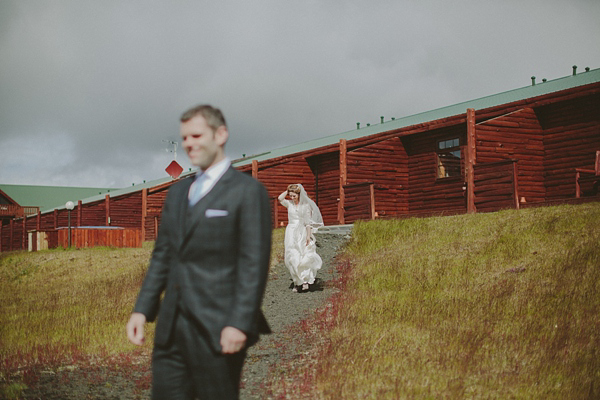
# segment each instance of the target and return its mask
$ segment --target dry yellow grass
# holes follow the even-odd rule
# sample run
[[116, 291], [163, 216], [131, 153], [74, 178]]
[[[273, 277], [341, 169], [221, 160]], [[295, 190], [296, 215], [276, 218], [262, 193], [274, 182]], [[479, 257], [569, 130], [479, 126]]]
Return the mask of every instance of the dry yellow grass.
[[600, 395], [600, 237], [600, 203], [461, 216], [395, 221], [377, 221], [355, 225], [349, 255], [355, 265], [333, 329], [324, 334], [330, 338], [328, 349], [318, 361], [316, 376], [318, 396], [325, 398], [554, 398], [590, 398]]
[[[130, 354], [139, 350], [127, 341], [125, 327], [146, 272], [153, 245], [149, 241], [141, 249], [107, 248], [74, 249], [68, 250], [59, 249], [29, 253], [25, 252], [0, 253], [0, 385], [10, 383], [10, 388], [20, 387], [19, 376], [12, 376], [17, 370], [22, 372], [28, 368], [55, 366], [83, 358], [97, 358], [99, 363], [121, 354]], [[283, 258], [283, 228], [273, 231], [272, 267]], [[147, 344], [142, 352], [149, 353], [153, 338], [154, 324], [147, 324]], [[271, 267], [271, 274], [275, 274], [277, 269]]]

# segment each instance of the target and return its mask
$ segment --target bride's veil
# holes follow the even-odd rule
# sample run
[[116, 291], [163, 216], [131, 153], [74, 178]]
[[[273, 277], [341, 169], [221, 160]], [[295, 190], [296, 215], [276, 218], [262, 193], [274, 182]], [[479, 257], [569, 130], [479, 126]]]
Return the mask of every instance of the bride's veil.
[[297, 184], [300, 188], [299, 205], [304, 204], [308, 205], [310, 209], [310, 215], [308, 216], [309, 220], [308, 222], [315, 232], [316, 230], [324, 225], [321, 213], [318, 207], [313, 200], [310, 199], [302, 185], [303, 184]]

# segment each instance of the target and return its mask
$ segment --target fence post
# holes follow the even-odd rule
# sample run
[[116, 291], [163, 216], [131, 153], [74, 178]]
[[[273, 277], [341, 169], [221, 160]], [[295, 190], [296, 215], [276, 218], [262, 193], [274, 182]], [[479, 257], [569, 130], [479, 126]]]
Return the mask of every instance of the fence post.
[[474, 190], [474, 168], [476, 157], [476, 125], [475, 110], [470, 107], [467, 111], [467, 135], [466, 158], [466, 167], [467, 205], [467, 213], [476, 213]]
[[21, 248], [22, 250], [26, 250], [28, 247], [27, 243], [28, 237], [27, 239], [26, 224], [27, 216], [25, 215], [23, 216], [22, 231], [22, 241]]
[[346, 139], [340, 139], [339, 146], [339, 171], [340, 175], [339, 184], [339, 191], [338, 214], [338, 222], [341, 226], [345, 223], [344, 214], [345, 200], [345, 196], [344, 185], [346, 185], [347, 177], [346, 150], [347, 151], [346, 143]]
[[518, 170], [517, 161], [513, 161], [513, 185], [514, 199], [515, 207], [518, 211], [520, 209], [520, 205], [518, 191]]
[[158, 219], [160, 217], [156, 216], [154, 218], [154, 239], [155, 241], [158, 235], [158, 230], [159, 226]]
[[371, 220], [374, 220], [376, 216], [375, 205], [374, 185], [374, 183], [372, 183], [369, 185], [370, 197], [370, 208]]
[[9, 243], [9, 251], [12, 251], [13, 249], [13, 244], [14, 226], [14, 219], [12, 219], [10, 220]]
[[110, 195], [106, 194], [105, 197], [105, 226], [109, 226], [110, 224]]
[[147, 216], [147, 204], [148, 190], [149, 189], [145, 188], [142, 191], [142, 203], [141, 208], [142, 206], [141, 215], [141, 240], [142, 244], [145, 240], [146, 232], [145, 224]]
[[252, 177], [256, 179], [258, 179], [258, 161], [256, 160], [252, 160]]

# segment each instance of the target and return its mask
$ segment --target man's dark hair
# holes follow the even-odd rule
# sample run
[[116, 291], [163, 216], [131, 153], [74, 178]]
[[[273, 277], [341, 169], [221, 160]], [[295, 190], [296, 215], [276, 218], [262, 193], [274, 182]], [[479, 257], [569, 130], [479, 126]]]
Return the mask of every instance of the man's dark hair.
[[210, 105], [197, 105], [184, 112], [181, 116], [180, 119], [181, 122], [186, 122], [195, 117], [199, 115], [203, 117], [206, 121], [209, 127], [215, 131], [221, 126], [226, 126], [226, 122], [221, 110]]

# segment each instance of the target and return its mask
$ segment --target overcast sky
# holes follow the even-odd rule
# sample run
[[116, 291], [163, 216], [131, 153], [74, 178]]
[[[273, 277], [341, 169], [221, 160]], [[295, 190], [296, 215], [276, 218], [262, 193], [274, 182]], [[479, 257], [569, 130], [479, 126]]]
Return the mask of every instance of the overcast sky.
[[[167, 176], [164, 170], [174, 156], [167, 141], [179, 140], [179, 115], [189, 106], [208, 102], [224, 110], [231, 136], [226, 149], [231, 159], [356, 129], [356, 122], [378, 124], [380, 116], [397, 118], [530, 85], [532, 75], [550, 80], [570, 75], [573, 67], [600, 69], [600, 0], [479, 0], [475, 1], [323, 0], [170, 1], [130, 0], [0, 0], [0, 183], [13, 184], [104, 187], [123, 187]], [[190, 167], [183, 149], [178, 146], [177, 159], [186, 169]]]

